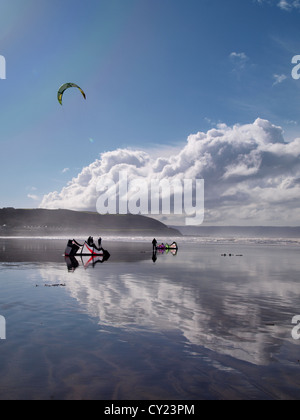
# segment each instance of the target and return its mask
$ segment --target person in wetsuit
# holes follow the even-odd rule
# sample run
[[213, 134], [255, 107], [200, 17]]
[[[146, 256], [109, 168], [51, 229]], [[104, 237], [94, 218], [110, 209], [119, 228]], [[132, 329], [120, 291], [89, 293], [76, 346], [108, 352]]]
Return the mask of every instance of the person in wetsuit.
[[152, 242], [153, 248], [153, 252], [156, 252], [157, 248], [157, 241], [155, 237]]

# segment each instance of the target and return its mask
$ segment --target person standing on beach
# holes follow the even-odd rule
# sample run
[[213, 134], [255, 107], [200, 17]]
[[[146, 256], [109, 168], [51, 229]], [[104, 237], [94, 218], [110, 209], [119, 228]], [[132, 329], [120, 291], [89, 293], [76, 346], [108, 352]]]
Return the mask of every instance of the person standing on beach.
[[153, 248], [153, 252], [156, 252], [157, 246], [157, 240], [154, 238], [152, 242]]

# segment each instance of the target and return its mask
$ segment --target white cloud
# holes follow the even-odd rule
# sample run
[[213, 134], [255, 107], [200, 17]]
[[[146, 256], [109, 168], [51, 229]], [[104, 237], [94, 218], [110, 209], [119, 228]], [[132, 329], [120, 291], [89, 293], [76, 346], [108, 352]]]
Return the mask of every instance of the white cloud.
[[234, 59], [238, 59], [244, 61], [248, 59], [248, 58], [245, 53], [241, 52], [243, 53], [239, 53], [233, 52], [230, 55], [230, 57]]
[[280, 0], [277, 6], [283, 10], [287, 11], [291, 11], [295, 9], [300, 9], [300, 1], [298, 0]]
[[273, 77], [275, 79], [275, 83], [274, 81], [273, 86], [280, 84], [287, 79], [287, 76], [283, 74], [279, 75], [278, 74], [274, 74]]
[[244, 69], [245, 68], [247, 63], [250, 60], [244, 52], [236, 53], [238, 52], [232, 52], [229, 56], [234, 66], [234, 70], [236, 71], [240, 71]]
[[254, 0], [254, 2], [255, 2], [262, 5], [265, 4], [275, 5], [281, 9], [282, 10], [290, 12], [294, 10], [300, 10], [300, 0]]
[[289, 143], [284, 142], [283, 130], [266, 120], [258, 119], [254, 123], [249, 124], [229, 126], [221, 124], [205, 133], [201, 132], [189, 136], [185, 145], [180, 151], [171, 153], [167, 156], [158, 157], [144, 151], [121, 149], [101, 154], [100, 158], [86, 167], [59, 192], [55, 191], [44, 196], [40, 206], [46, 208], [66, 208], [78, 210], [96, 210], [96, 202], [100, 194], [96, 189], [97, 183], [105, 180], [108, 176], [117, 183], [119, 179], [119, 171], [127, 170], [129, 180], [142, 176], [149, 184], [152, 179], [168, 179], [203, 178], [205, 182], [205, 221], [210, 224], [249, 225], [288, 225], [300, 223], [300, 137]]
[[32, 194], [28, 194], [27, 197], [35, 201], [39, 201], [41, 199], [36, 195]]
[[70, 168], [64, 168], [62, 171], [63, 174], [69, 172], [70, 170]]

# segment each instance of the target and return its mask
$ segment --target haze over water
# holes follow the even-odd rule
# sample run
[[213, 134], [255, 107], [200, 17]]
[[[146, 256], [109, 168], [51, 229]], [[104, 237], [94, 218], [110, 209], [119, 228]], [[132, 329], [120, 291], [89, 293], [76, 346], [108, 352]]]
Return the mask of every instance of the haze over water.
[[270, 240], [209, 238], [178, 238], [179, 254], [157, 254], [156, 262], [152, 261], [151, 240], [143, 238], [133, 238], [104, 241], [103, 245], [112, 254], [108, 262], [84, 265], [78, 258], [78, 267], [68, 268], [63, 255], [66, 239], [0, 239], [0, 314], [6, 318], [6, 340], [0, 340], [0, 399], [219, 399], [238, 398], [298, 399], [300, 382], [299, 341], [292, 339], [292, 317], [300, 314], [299, 293], [299, 242], [295, 239]]

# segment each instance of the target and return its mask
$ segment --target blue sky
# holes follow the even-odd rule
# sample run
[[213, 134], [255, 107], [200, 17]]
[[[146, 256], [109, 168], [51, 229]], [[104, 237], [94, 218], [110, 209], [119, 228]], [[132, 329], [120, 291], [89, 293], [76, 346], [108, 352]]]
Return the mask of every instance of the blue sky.
[[[259, 117], [285, 129], [285, 141], [291, 141], [298, 136], [300, 119], [300, 81], [291, 79], [292, 57], [300, 52], [300, 2], [296, 0], [87, 0], [0, 0], [0, 54], [6, 58], [6, 80], [0, 80], [0, 140], [1, 144], [0, 173], [0, 206], [37, 207], [45, 194], [60, 190], [103, 153], [123, 148], [155, 150], [184, 146], [188, 136], [200, 131], [206, 132], [221, 123], [231, 126], [238, 124], [251, 124]], [[86, 102], [76, 90], [66, 92], [62, 108], [55, 97], [58, 89], [64, 82], [75, 82], [83, 88], [87, 96]]]

